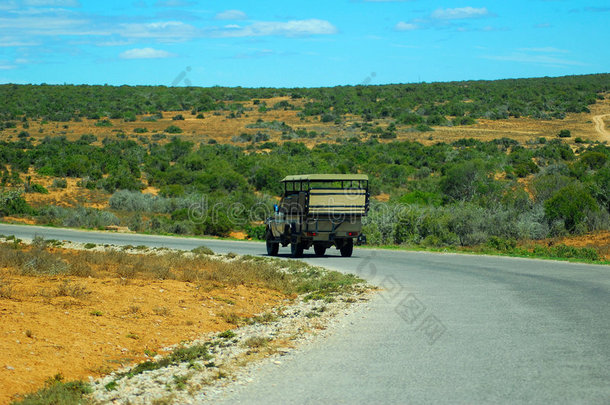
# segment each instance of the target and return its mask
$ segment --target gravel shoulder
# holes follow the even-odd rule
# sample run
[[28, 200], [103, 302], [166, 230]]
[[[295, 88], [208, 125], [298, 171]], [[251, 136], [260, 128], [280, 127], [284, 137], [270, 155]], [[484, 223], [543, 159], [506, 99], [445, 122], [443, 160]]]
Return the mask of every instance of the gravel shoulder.
[[[180, 347], [207, 347], [208, 357], [182, 362], [129, 377], [130, 368], [125, 368], [100, 379], [90, 381], [94, 391], [90, 396], [96, 404], [135, 404], [164, 403], [196, 404], [215, 402], [236, 391], [242, 386], [254, 380], [257, 371], [260, 367], [271, 364], [278, 365], [290, 360], [293, 353], [328, 336], [342, 321], [344, 317], [357, 311], [365, 311], [373, 291], [364, 285], [352, 292], [335, 296], [332, 301], [307, 299], [304, 295], [262, 316], [259, 322], [234, 329], [230, 332], [210, 334], [192, 342], [167, 348], [168, 352]], [[162, 360], [164, 355], [157, 355], [152, 361]]]

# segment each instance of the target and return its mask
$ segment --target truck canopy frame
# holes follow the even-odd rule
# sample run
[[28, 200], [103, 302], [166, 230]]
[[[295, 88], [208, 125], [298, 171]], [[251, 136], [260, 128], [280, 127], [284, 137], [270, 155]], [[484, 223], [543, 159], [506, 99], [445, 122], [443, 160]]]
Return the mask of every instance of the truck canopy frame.
[[292, 214], [319, 215], [354, 215], [365, 216], [368, 210], [369, 203], [368, 186], [368, 175], [355, 174], [308, 174], [288, 176], [281, 181], [284, 185], [284, 201], [291, 201], [287, 205], [287, 211]]
[[281, 181], [284, 185], [284, 194], [285, 196], [303, 191], [309, 191], [312, 189], [361, 189], [368, 190], [368, 176], [360, 174], [306, 174], [302, 175], [295, 175], [287, 176]]

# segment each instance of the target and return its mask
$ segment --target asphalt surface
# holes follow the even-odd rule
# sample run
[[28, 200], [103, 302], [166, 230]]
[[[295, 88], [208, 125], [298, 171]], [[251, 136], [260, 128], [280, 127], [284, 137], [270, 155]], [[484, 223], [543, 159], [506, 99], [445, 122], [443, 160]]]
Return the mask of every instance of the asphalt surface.
[[[610, 404], [610, 266], [604, 266], [496, 257], [392, 251], [356, 248], [352, 258], [341, 258], [333, 248], [324, 259], [305, 254], [306, 262], [356, 274], [384, 288], [365, 311], [348, 315], [331, 335], [297, 352], [279, 365], [271, 364], [260, 367], [253, 382], [228, 395], [226, 403], [294, 404], [325, 403], [387, 403], [436, 404], [521, 403]], [[0, 234], [31, 238], [36, 234], [46, 238], [84, 242], [158, 246], [187, 249], [205, 245], [220, 253], [233, 252], [242, 254], [263, 255], [265, 248], [263, 243], [240, 242], [77, 231], [49, 228], [0, 225]], [[288, 256], [289, 248], [281, 248], [280, 255]]]

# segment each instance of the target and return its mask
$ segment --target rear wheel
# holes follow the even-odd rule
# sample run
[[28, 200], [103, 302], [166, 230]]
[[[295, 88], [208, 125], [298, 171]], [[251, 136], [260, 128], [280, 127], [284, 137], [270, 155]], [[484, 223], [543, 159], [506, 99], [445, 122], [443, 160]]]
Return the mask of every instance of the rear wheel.
[[323, 245], [319, 244], [314, 244], [314, 249], [315, 255], [319, 257], [324, 256], [325, 253], [327, 248]]
[[278, 242], [274, 242], [270, 240], [270, 236], [268, 236], [266, 242], [267, 254], [270, 256], [277, 256], [279, 251], [279, 244]]
[[353, 240], [351, 239], [346, 239], [340, 249], [341, 256], [344, 257], [351, 257], [353, 252]]
[[302, 257], [304, 248], [303, 249], [303, 245], [301, 243], [293, 242], [291, 244], [291, 255], [293, 258]]

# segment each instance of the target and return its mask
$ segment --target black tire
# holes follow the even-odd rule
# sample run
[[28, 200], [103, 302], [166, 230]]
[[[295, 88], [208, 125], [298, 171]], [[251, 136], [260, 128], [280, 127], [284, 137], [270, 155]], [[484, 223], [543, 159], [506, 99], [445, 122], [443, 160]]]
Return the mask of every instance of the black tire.
[[300, 243], [295, 242], [291, 243], [291, 257], [295, 258], [302, 257], [303, 255], [303, 245]]
[[267, 254], [270, 256], [277, 256], [279, 251], [279, 244], [278, 242], [274, 242], [268, 238], [270, 237], [268, 235], [266, 242]]
[[340, 249], [341, 256], [344, 257], [351, 257], [353, 252], [353, 240], [351, 239], [346, 239]]
[[324, 256], [327, 248], [323, 245], [319, 244], [314, 244], [314, 251], [316, 256], [320, 257]]

